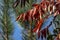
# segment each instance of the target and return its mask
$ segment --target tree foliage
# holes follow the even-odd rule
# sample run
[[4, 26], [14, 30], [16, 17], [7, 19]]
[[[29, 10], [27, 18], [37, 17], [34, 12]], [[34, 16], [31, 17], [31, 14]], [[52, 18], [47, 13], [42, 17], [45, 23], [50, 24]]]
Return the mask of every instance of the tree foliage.
[[[1, 8], [0, 11], [1, 12], [0, 15], [0, 24], [1, 26], [0, 27], [2, 30], [0, 33], [3, 39], [4, 40], [10, 40], [10, 35], [12, 37], [11, 34], [12, 36], [13, 29], [13, 25], [12, 25], [10, 16], [8, 12], [9, 6], [9, 1], [7, 0], [0, 0], [3, 2], [0, 2], [1, 3], [2, 3], [0, 7]], [[13, 38], [11, 38], [11, 39], [12, 39]]]
[[[22, 20], [23, 23], [25, 23], [26, 21], [29, 22], [29, 24], [30, 26], [28, 26], [28, 27], [30, 27], [31, 29], [30, 30], [31, 30], [31, 32], [33, 32], [32, 35], [34, 32], [37, 32], [39, 34], [40, 34], [39, 31], [45, 30], [44, 29], [49, 28], [52, 24], [54, 19], [55, 19], [55, 17], [59, 14], [60, 14], [60, 10], [59, 7], [60, 7], [59, 4], [60, 4], [59, 2], [60, 2], [59, 0], [55, 1], [54, 0], [51, 0], [51, 1], [49, 0], [49, 1], [46, 0], [46, 1], [43, 0], [43, 1], [40, 2], [40, 4], [33, 4], [33, 6], [32, 6], [33, 8], [31, 10], [28, 11], [19, 15], [16, 20]], [[32, 29], [32, 26], [31, 27], [33, 21], [35, 20], [35, 23], [34, 23], [35, 28]], [[53, 28], [54, 26], [52, 26]], [[42, 35], [44, 35], [44, 33]], [[41, 21], [44, 20], [44, 21]], [[48, 15], [46, 16], [46, 15]], [[51, 20], [49, 21], [49, 20]], [[35, 23], [37, 23], [35, 24]], [[26, 26], [27, 27], [27, 26]], [[45, 32], [45, 31], [44, 31]], [[42, 33], [42, 32], [41, 32]], [[46, 34], [45, 34], [46, 35]], [[52, 36], [51, 36], [52, 37]]]

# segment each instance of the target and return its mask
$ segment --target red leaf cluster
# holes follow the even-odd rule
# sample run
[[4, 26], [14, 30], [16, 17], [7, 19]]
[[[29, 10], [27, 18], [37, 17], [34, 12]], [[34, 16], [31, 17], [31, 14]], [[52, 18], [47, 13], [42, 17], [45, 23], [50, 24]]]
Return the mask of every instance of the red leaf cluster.
[[[30, 19], [34, 20], [32, 19], [38, 19], [40, 16], [38, 9], [39, 11], [39, 5], [35, 4], [34, 5], [35, 7], [34, 8], [30, 10], [25, 13], [24, 13], [19, 16], [18, 16], [16, 20], [20, 20], [22, 18], [18, 18], [20, 17], [24, 17], [24, 20], [32, 20]], [[21, 16], [21, 15], [22, 15], [23, 16]]]
[[[39, 33], [37, 34], [40, 35], [40, 32], [39, 32], [44, 21], [44, 19], [48, 17], [50, 15], [45, 16], [45, 18], [42, 18], [43, 15], [47, 13], [44, 12], [48, 12], [48, 8], [50, 5], [50, 13], [52, 11], [53, 13], [53, 6], [57, 7], [56, 8], [54, 12], [54, 14], [57, 10], [57, 14], [59, 12], [60, 14], [60, 2], [56, 1], [58, 2], [54, 2], [53, 0], [48, 1], [46, 0], [47, 1], [43, 0], [40, 4], [34, 4], [32, 5], [33, 7], [34, 8], [24, 13], [19, 15], [16, 20], [17, 21], [22, 19], [22, 21], [28, 20], [27, 21], [33, 20], [37, 20], [36, 24], [35, 22], [35, 28], [31, 31], [35, 32]], [[41, 32], [45, 38], [46, 36], [46, 30], [47, 29], [41, 31]], [[51, 7], [51, 5], [52, 5], [52, 6]], [[38, 37], [39, 37], [39, 36], [38, 35]]]

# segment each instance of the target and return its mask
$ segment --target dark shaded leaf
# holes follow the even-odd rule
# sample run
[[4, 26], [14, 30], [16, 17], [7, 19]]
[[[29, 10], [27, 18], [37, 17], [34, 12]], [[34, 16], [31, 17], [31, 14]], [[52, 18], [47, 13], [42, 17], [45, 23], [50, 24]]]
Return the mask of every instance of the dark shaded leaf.
[[13, 7], [16, 8], [20, 2], [21, 7], [25, 7], [26, 2], [29, 3], [29, 0], [16, 0], [14, 4], [13, 3]]
[[20, 1], [21, 0], [16, 0], [14, 4], [13, 5], [13, 6], [15, 9], [18, 5]]

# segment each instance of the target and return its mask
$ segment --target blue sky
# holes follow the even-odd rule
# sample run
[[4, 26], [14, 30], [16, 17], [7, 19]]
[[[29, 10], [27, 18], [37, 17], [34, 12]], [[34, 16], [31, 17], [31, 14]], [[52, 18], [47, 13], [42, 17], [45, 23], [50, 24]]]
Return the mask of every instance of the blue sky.
[[10, 13], [11, 18], [11, 22], [12, 22], [14, 27], [14, 31], [13, 36], [14, 40], [22, 40], [22, 31], [23, 29], [19, 23], [18, 25], [18, 21], [17, 23], [15, 16], [15, 13], [11, 7], [8, 12]]

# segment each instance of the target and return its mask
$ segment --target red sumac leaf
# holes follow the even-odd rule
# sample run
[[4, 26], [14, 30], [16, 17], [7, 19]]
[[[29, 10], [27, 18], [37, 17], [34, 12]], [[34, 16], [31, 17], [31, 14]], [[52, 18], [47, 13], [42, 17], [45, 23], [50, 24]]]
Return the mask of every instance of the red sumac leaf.
[[24, 14], [22, 14], [18, 16], [16, 20], [17, 21], [21, 19], [23, 15]]
[[33, 32], [38, 32], [41, 28], [42, 22], [43, 24], [43, 19], [39, 19], [41, 20], [37, 22], [35, 28], [34, 27]]

